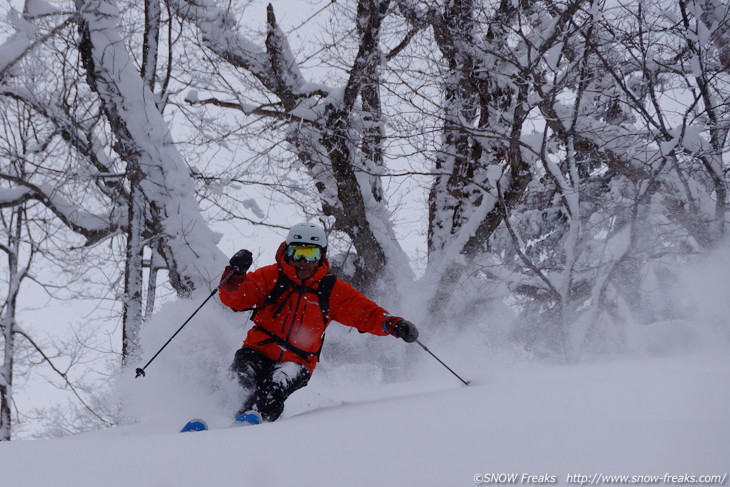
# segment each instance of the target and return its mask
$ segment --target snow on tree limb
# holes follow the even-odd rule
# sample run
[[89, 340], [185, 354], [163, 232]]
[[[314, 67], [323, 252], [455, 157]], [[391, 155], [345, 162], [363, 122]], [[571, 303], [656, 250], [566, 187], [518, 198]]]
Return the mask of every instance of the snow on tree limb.
[[36, 47], [49, 39], [75, 21], [75, 16], [69, 16], [62, 22], [51, 29], [45, 34], [41, 36], [37, 36], [35, 26], [21, 17], [15, 9], [11, 9], [9, 16], [10, 20], [15, 25], [16, 32], [3, 42], [0, 46], [0, 84], [17, 63], [32, 50]]
[[[201, 32], [205, 45], [232, 65], [249, 71], [266, 89], [279, 98], [284, 111], [294, 117], [287, 136], [299, 159], [313, 178], [320, 197], [324, 214], [335, 218], [335, 229], [343, 231], [351, 237], [358, 254], [368, 265], [361, 270], [366, 276], [363, 281], [375, 281], [380, 278], [387, 259], [402, 270], [409, 267], [398, 264], [407, 263], [407, 258], [396, 241], [384, 202], [371, 200], [372, 183], [359, 177], [359, 167], [367, 166], [355, 142], [361, 135], [353, 126], [353, 121], [359, 122], [361, 116], [355, 108], [355, 102], [365, 81], [365, 68], [379, 57], [378, 43], [380, 26], [389, 2], [380, 0], [362, 1], [356, 21], [368, 27], [361, 32], [359, 52], [345, 87], [341, 89], [333, 89], [308, 83], [301, 72], [285, 35], [278, 25], [272, 5], [267, 8], [267, 33], [264, 50], [259, 48], [243, 37], [230, 13], [209, 0], [173, 0], [171, 4], [176, 15], [195, 24]], [[307, 120], [314, 123], [295, 123], [296, 119]]]
[[74, 231], [84, 236], [87, 240], [87, 245], [94, 244], [116, 232], [121, 224], [112, 214], [98, 215], [92, 214], [79, 209], [77, 205], [60, 195], [51, 184], [32, 184], [6, 174], [0, 174], [0, 180], [10, 181], [14, 186], [0, 188], [0, 207], [14, 207], [31, 200], [36, 200], [43, 204], [50, 210], [67, 226]]
[[267, 34], [265, 43], [277, 89], [271, 90], [278, 94], [286, 107], [295, 107], [299, 90], [306, 82], [292, 53], [285, 35], [277, 24], [273, 7], [270, 3], [267, 7]]
[[114, 1], [98, 0], [86, 4], [82, 12], [80, 29], [82, 36], [80, 49], [88, 74], [87, 78], [101, 99], [104, 110], [118, 140], [118, 150], [122, 159], [142, 174], [140, 188], [153, 212], [158, 234], [162, 237], [161, 252], [167, 261], [172, 283], [179, 292], [188, 292], [199, 287], [204, 287], [218, 275], [225, 264], [224, 256], [216, 247], [219, 236], [213, 233], [203, 219], [194, 192], [193, 180], [171, 137], [167, 124], [155, 105], [154, 96], [144, 84], [124, 45], [120, 26], [116, 23], [119, 16]]
[[269, 58], [264, 50], [241, 35], [237, 30], [237, 22], [229, 10], [220, 7], [212, 0], [171, 0], [167, 3], [175, 15], [182, 19], [192, 23], [200, 30], [202, 39], [206, 47], [233, 65], [242, 67], [248, 70], [268, 87], [273, 88], [276, 84]]

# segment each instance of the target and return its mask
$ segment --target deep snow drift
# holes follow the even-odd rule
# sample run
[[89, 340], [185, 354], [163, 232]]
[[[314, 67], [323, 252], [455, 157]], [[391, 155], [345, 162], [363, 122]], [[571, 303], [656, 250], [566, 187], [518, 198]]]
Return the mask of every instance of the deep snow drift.
[[[379, 384], [362, 371], [325, 369], [305, 389], [292, 396], [282, 421], [251, 427], [227, 428], [228, 418], [221, 412], [203, 411], [199, 397], [184, 407], [174, 403], [180, 398], [160, 389], [156, 407], [170, 406], [166, 411], [151, 411], [136, 424], [59, 440], [21, 441], [0, 444], [0, 468], [4, 485], [19, 487], [53, 485], [57, 487], [202, 486], [396, 486], [443, 487], [476, 485], [487, 474], [518, 474], [517, 485], [542, 480], [565, 486], [571, 475], [658, 475], [657, 485], [666, 483], [664, 475], [725, 475], [730, 469], [729, 361], [726, 348], [656, 357], [640, 356], [571, 365], [544, 365], [533, 363], [494, 363], [462, 371], [473, 381], [469, 388], [424, 358], [418, 360], [419, 378], [406, 382]], [[207, 412], [214, 430], [200, 433], [176, 433], [187, 419], [182, 410]], [[134, 383], [142, 396], [151, 381]]]
[[[727, 485], [730, 468], [730, 366], [725, 303], [717, 294], [724, 287], [724, 273], [713, 291], [692, 285], [704, 314], [692, 322], [676, 320], [626, 328], [623, 352], [558, 364], [547, 364], [497, 338], [497, 323], [454, 336], [437, 336], [423, 330], [422, 341], [472, 384], [466, 388], [420, 348], [391, 337], [369, 337], [335, 324], [329, 328], [322, 359], [308, 387], [291, 396], [281, 421], [258, 426], [230, 428], [231, 415], [240, 404], [240, 391], [225, 372], [247, 329], [246, 313], [233, 313], [218, 304], [205, 307], [138, 380], [132, 366], [115, 387], [128, 415], [128, 425], [56, 440], [18, 441], [0, 443], [0, 476], [3, 486], [25, 487], [236, 486], [386, 486], [453, 487], [518, 476], [512, 484], [537, 484], [540, 480], [562, 485], [596, 479], [611, 483], [600, 475], [626, 475], [629, 481], [640, 478], [652, 485], [671, 485], [692, 476], [719, 476], [719, 480], [702, 477], [703, 485]], [[144, 356], [134, 366], [142, 365], [194, 310], [200, 298], [167, 304], [143, 330]], [[177, 433], [186, 421], [194, 417], [204, 417], [213, 430], [199, 433]]]

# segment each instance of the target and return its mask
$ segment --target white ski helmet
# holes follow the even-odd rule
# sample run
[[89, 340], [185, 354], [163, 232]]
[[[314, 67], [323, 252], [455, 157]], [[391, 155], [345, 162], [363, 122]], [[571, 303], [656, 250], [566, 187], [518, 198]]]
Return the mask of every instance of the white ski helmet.
[[327, 248], [327, 237], [323, 229], [318, 225], [311, 223], [300, 223], [291, 227], [285, 241], [287, 245], [294, 243], [302, 243], [318, 245], [323, 248]]

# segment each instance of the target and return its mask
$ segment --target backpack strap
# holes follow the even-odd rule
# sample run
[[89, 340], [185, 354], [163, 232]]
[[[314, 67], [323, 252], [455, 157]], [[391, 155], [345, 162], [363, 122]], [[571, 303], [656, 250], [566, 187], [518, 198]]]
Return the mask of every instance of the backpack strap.
[[[256, 313], [261, 309], [267, 306], [274, 304], [279, 301], [282, 296], [288, 291], [293, 292], [294, 284], [291, 280], [283, 271], [279, 266], [277, 280], [274, 287], [267, 295], [261, 307], [255, 307], [247, 308], [241, 311], [252, 311], [251, 320], [255, 317]], [[277, 315], [281, 311], [281, 307], [273, 314]]]
[[338, 278], [333, 274], [326, 274], [321, 280], [317, 292], [319, 303], [323, 318], [323, 322], [326, 324], [329, 318], [329, 308], [330, 296], [336, 280]]
[[278, 269], [278, 274], [276, 283], [273, 289], [269, 293], [266, 297], [262, 307], [264, 307], [275, 303], [279, 301], [279, 300], [287, 290], [293, 288], [294, 284], [288, 276], [286, 275], [280, 266]]
[[[334, 274], [327, 274], [320, 280], [320, 284], [316, 290], [310, 288], [302, 285], [295, 285], [293, 281], [279, 267], [277, 280], [274, 287], [265, 298], [262, 308], [276, 303], [282, 300], [279, 308], [274, 312], [274, 316], [278, 315], [282, 308], [286, 300], [281, 298], [286, 294], [291, 294], [295, 291], [311, 292], [317, 295], [323, 319], [323, 323], [327, 323], [329, 318], [330, 298], [331, 293], [337, 278]], [[252, 320], [259, 308], [249, 308], [242, 311], [253, 310]]]
[[[313, 293], [317, 295], [325, 326], [329, 317], [329, 304], [331, 292], [337, 279], [334, 274], [328, 274], [321, 279], [319, 286], [316, 291], [303, 285], [295, 285], [279, 268], [279, 277], [275, 286], [266, 298], [263, 306], [271, 305], [282, 299], [280, 306], [274, 313], [274, 315], [279, 313], [289, 295], [296, 291]], [[258, 325], [252, 327], [266, 334], [269, 338], [263, 340], [258, 343], [259, 347], [270, 343], [275, 343], [299, 356], [307, 363], [311, 363], [311, 357], [319, 357], [322, 349], [322, 343], [316, 352], [307, 352], [294, 346], [285, 339]], [[286, 293], [287, 298], [283, 298]]]

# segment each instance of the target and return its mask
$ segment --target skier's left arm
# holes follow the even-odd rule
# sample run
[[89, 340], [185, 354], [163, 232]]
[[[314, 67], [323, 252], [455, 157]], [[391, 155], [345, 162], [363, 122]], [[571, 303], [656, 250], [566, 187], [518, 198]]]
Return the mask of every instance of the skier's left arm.
[[412, 323], [400, 317], [392, 316], [384, 309], [366, 297], [348, 283], [338, 279], [335, 283], [330, 298], [330, 306], [331, 318], [335, 321], [355, 328], [360, 331], [380, 336], [391, 335], [402, 338], [408, 342], [414, 342], [418, 336], [418, 331]]

